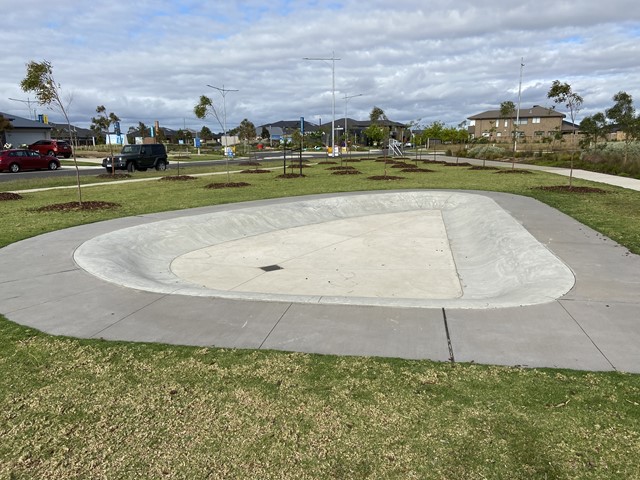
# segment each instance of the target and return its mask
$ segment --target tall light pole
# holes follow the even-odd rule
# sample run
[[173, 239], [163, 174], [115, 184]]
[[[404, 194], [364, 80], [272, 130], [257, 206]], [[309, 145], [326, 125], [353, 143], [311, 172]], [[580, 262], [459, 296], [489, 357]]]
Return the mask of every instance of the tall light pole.
[[221, 94], [223, 99], [223, 123], [224, 147], [224, 154], [226, 159], [227, 169], [227, 179], [230, 183], [230, 176], [228, 166], [228, 157], [227, 152], [228, 142], [226, 124], [226, 94], [229, 92], [236, 92], [240, 90], [234, 89], [226, 89], [223, 83], [223, 87], [218, 87], [207, 84], [208, 87], [218, 90]]
[[345, 117], [344, 121], [345, 125], [344, 127], [345, 131], [345, 148], [349, 149], [348, 148], [348, 122], [347, 117], [348, 107], [348, 103], [350, 99], [358, 97], [363, 96], [363, 94], [359, 94], [348, 96], [345, 94], [344, 98], [345, 102]]
[[332, 58], [318, 58], [304, 57], [303, 60], [318, 61], [322, 61], [326, 63], [331, 60], [332, 72], [332, 118], [331, 139], [332, 157], [335, 153], [335, 61], [341, 58], [335, 58], [335, 52], [332, 52]]

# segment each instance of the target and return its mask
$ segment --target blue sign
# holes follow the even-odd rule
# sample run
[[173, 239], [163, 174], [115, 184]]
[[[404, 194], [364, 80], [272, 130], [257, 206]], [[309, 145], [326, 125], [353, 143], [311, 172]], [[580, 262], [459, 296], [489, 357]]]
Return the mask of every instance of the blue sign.
[[304, 136], [304, 117], [300, 117], [300, 131]]

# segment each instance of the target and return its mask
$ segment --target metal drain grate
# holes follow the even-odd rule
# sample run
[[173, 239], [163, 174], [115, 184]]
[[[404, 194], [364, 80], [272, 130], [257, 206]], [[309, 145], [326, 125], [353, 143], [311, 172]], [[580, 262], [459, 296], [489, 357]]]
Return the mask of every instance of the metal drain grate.
[[270, 265], [268, 266], [260, 267], [263, 271], [268, 272], [284, 269], [278, 265]]

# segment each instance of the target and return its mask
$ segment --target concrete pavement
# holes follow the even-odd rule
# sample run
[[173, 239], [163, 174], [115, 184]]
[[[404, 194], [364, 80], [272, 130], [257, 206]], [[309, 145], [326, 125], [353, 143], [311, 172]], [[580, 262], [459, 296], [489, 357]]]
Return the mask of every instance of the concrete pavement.
[[[483, 192], [444, 192], [406, 191], [321, 195], [260, 201], [138, 216], [70, 228], [18, 242], [0, 250], [0, 311], [12, 320], [50, 333], [81, 337], [239, 348], [261, 348], [345, 355], [367, 355], [526, 366], [640, 372], [640, 257], [569, 217], [533, 199], [507, 194]], [[306, 282], [299, 275], [305, 271], [318, 273], [310, 291], [289, 292]], [[359, 289], [381, 272], [382, 294]], [[402, 289], [397, 276], [413, 260], [414, 275]], [[217, 278], [225, 263], [237, 272], [229, 278]], [[317, 294], [325, 280], [344, 283]], [[406, 253], [423, 245], [435, 255]], [[428, 299], [429, 283], [441, 289]], [[337, 257], [350, 260], [337, 263], [333, 248], [340, 248]], [[254, 280], [258, 283], [246, 290], [240, 286]], [[295, 274], [280, 282], [279, 274]], [[390, 268], [378, 265], [389, 258]], [[258, 272], [261, 267], [284, 267]], [[423, 267], [433, 260], [433, 270]], [[376, 256], [382, 249], [390, 255]], [[275, 243], [288, 248], [273, 249]]]

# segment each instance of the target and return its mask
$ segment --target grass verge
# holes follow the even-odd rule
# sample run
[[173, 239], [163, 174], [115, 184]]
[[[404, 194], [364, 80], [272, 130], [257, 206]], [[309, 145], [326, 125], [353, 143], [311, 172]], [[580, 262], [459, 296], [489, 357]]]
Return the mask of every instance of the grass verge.
[[[562, 479], [638, 478], [640, 470], [640, 375], [511, 368], [370, 358], [324, 356], [263, 351], [213, 349], [81, 340], [49, 336], [0, 318], [0, 478], [394, 478], [455, 479], [459, 478]], [[428, 165], [433, 172], [402, 172], [403, 181], [369, 181], [366, 177], [384, 175], [384, 165], [369, 160], [356, 164], [362, 175], [335, 176], [324, 166], [307, 167], [302, 178], [278, 179], [274, 174], [233, 176], [233, 181], [252, 184], [242, 189], [206, 189], [210, 176], [187, 182], [147, 182], [85, 188], [85, 199], [120, 203], [119, 210], [37, 213], [36, 207], [75, 200], [75, 190], [58, 190], [24, 194], [22, 200], [1, 201], [0, 246], [54, 229], [121, 216], [265, 198], [337, 191], [409, 188], [496, 190], [535, 197], [579, 219], [640, 253], [640, 193], [605, 186], [606, 194], [582, 195], [542, 191], [535, 187], [565, 184], [564, 178], [548, 174], [512, 175]], [[577, 185], [594, 185], [576, 180]]]

